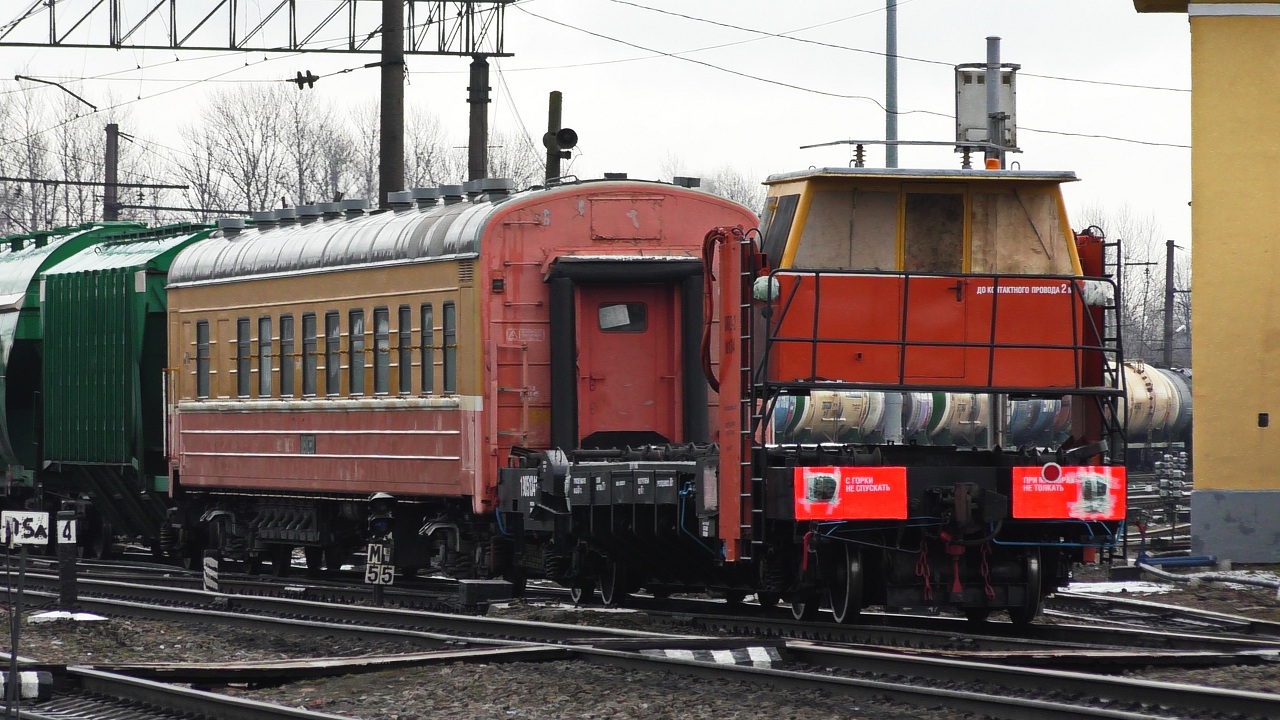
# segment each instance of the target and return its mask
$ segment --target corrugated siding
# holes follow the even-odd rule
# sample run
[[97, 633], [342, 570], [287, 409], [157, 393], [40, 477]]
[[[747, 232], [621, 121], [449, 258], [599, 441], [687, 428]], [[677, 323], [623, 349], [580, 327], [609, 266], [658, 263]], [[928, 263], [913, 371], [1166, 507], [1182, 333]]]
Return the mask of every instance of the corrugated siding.
[[[144, 438], [141, 388], [142, 354], [148, 295], [136, 285], [136, 273], [164, 272], [173, 256], [187, 245], [206, 236], [208, 228], [192, 233], [193, 226], [174, 226], [146, 231], [156, 237], [88, 248], [44, 275], [44, 386], [45, 398], [44, 429], [45, 459], [55, 462], [118, 465], [140, 464]], [[151, 365], [162, 369], [165, 360], [158, 357]]]
[[45, 458], [57, 462], [81, 462], [124, 465], [134, 462], [133, 441], [137, 438], [140, 421], [137, 403], [137, 369], [135, 357], [140, 341], [141, 309], [134, 306], [144, 298], [134, 298], [133, 273], [127, 268], [46, 277], [46, 292], [47, 334], [45, 340], [46, 375]]

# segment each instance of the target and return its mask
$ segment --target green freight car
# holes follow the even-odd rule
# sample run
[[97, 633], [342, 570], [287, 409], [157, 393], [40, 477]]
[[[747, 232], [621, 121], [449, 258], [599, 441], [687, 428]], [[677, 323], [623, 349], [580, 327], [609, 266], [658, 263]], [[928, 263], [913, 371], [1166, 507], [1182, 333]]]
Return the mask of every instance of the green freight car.
[[38, 477], [46, 493], [74, 502], [81, 515], [85, 544], [100, 556], [110, 551], [112, 536], [128, 536], [157, 548], [168, 505], [168, 462], [165, 445], [166, 281], [171, 260], [187, 245], [207, 237], [215, 228], [201, 224], [185, 224], [135, 230], [110, 237], [44, 271], [41, 280], [43, 355], [42, 471]]
[[6, 480], [5, 507], [15, 509], [42, 507], [35, 478], [43, 459], [41, 436], [42, 410], [42, 331], [39, 280], [41, 274], [80, 252], [105, 240], [144, 227], [136, 223], [93, 223], [30, 234], [0, 238], [0, 461]]

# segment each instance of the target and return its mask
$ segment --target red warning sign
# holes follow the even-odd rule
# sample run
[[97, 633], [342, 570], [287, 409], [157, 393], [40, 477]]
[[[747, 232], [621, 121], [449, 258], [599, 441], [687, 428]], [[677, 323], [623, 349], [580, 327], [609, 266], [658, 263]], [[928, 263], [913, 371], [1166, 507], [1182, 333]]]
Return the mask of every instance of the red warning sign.
[[1051, 463], [1045, 466], [1013, 467], [1012, 509], [1014, 518], [1039, 519], [1122, 520], [1126, 517], [1126, 475], [1124, 466], [1061, 466]]
[[832, 520], [907, 519], [907, 483], [905, 467], [878, 467], [800, 467], [795, 469], [794, 481], [795, 517], [799, 520]]

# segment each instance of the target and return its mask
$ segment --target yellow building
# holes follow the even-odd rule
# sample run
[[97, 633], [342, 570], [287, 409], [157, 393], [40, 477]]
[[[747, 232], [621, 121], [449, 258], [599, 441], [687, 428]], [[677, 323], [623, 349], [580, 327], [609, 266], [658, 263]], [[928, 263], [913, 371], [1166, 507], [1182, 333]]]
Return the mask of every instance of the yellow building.
[[1133, 0], [1138, 12], [1180, 12], [1189, 16], [1192, 48], [1192, 211], [1194, 298], [1192, 307], [1195, 408], [1194, 446], [1195, 488], [1192, 498], [1192, 550], [1239, 562], [1280, 562], [1280, 327], [1280, 217], [1274, 209], [1280, 200], [1280, 17], [1280, 2]]

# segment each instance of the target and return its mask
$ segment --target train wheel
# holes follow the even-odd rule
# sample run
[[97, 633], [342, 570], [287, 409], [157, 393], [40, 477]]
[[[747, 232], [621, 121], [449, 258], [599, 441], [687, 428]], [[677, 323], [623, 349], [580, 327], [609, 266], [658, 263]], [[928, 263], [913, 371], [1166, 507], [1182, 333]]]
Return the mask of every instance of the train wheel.
[[796, 596], [791, 602], [791, 610], [793, 618], [798, 621], [812, 621], [817, 619], [819, 614], [819, 605], [817, 596]]
[[304, 550], [305, 561], [308, 572], [313, 575], [319, 574], [323, 567], [324, 559], [324, 551], [322, 547], [314, 546], [306, 546]]
[[1026, 589], [1023, 606], [1009, 608], [1008, 612], [1012, 623], [1016, 626], [1025, 626], [1031, 623], [1039, 613], [1042, 594], [1041, 585], [1041, 563], [1038, 550], [1032, 548], [1025, 561], [1026, 573]]
[[759, 592], [756, 596], [759, 606], [766, 609], [770, 609], [776, 607], [780, 599], [779, 595], [777, 593], [767, 592]]
[[569, 595], [574, 604], [580, 606], [587, 604], [594, 598], [595, 583], [591, 580], [583, 580], [579, 581], [569, 588]]
[[269, 554], [273, 575], [277, 577], [286, 577], [290, 574], [292, 563], [293, 547], [285, 545], [270, 545]]
[[989, 617], [991, 612], [988, 608], [972, 608], [965, 608], [964, 611], [966, 618], [971, 622], [978, 623], [986, 621]]
[[93, 558], [101, 560], [111, 559], [113, 552], [114, 531], [110, 522], [102, 519], [98, 526], [97, 531], [90, 541], [89, 552]]
[[837, 562], [828, 587], [828, 597], [837, 623], [855, 623], [862, 607], [863, 585], [863, 575], [860, 549], [851, 545], [845, 545], [843, 562]]
[[626, 586], [627, 580], [624, 566], [616, 561], [608, 561], [605, 569], [600, 578], [600, 590], [603, 603], [607, 607], [617, 607], [624, 603], [629, 594]]

